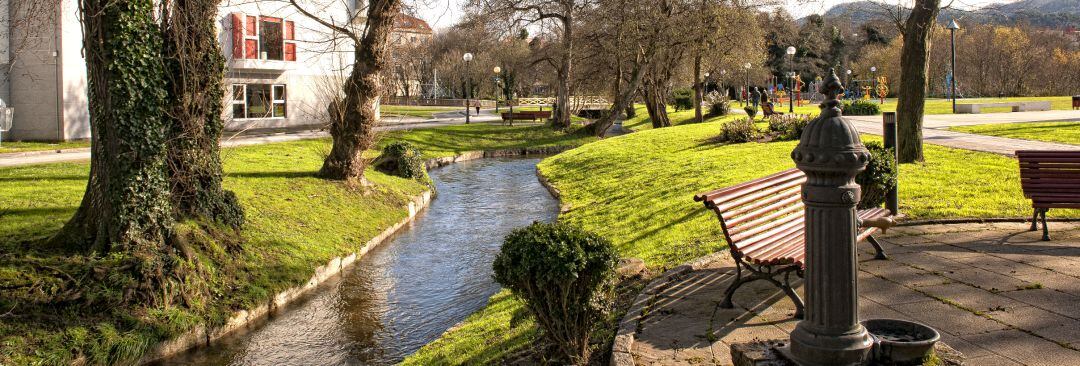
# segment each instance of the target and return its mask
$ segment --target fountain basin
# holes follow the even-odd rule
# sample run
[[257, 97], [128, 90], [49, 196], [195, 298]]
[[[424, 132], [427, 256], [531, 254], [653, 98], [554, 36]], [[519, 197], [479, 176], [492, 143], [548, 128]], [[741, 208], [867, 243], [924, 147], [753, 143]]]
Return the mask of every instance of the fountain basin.
[[874, 339], [872, 354], [873, 361], [877, 364], [890, 365], [921, 365], [925, 357], [932, 353], [935, 345], [940, 339], [940, 335], [935, 329], [920, 323], [909, 321], [893, 319], [869, 319], [861, 322]]

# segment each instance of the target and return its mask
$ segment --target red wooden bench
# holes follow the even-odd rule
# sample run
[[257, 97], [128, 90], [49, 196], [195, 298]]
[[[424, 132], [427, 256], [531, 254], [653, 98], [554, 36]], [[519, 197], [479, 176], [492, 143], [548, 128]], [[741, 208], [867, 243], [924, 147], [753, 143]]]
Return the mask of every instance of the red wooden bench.
[[[802, 318], [805, 304], [791, 286], [792, 272], [802, 278], [805, 267], [804, 217], [805, 211], [801, 196], [801, 185], [807, 181], [804, 173], [796, 169], [790, 169], [758, 179], [732, 186], [698, 194], [693, 198], [716, 212], [736, 265], [736, 278], [727, 289], [721, 307], [733, 308], [732, 298], [736, 290], [743, 284], [758, 280], [766, 280], [783, 290], [796, 306], [796, 317]], [[879, 229], [875, 227], [864, 227], [864, 223], [880, 224], [883, 220], [891, 223], [891, 213], [883, 207], [857, 211], [860, 227], [856, 241], [869, 240], [876, 250], [876, 259], [888, 258], [879, 244], [871, 235]], [[749, 270], [751, 274], [744, 276], [743, 269]]]
[[1038, 151], [1029, 150], [1015, 152], [1019, 162], [1021, 185], [1024, 196], [1032, 200], [1033, 214], [1031, 231], [1039, 230], [1037, 225], [1040, 215], [1042, 220], [1043, 232], [1042, 240], [1050, 241], [1046, 220], [1046, 212], [1052, 208], [1080, 208], [1080, 151]]

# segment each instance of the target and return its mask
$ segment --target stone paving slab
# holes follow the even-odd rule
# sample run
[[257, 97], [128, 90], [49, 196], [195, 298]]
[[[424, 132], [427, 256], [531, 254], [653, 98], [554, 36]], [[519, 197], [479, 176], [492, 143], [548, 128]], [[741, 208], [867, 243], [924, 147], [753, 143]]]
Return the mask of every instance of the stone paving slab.
[[[1080, 248], [1080, 223], [1052, 223], [1053, 242], [1043, 242], [1022, 223], [933, 225], [897, 228], [881, 238], [891, 260], [873, 260], [871, 248], [860, 243], [860, 259], [859, 286], [861, 318], [895, 318], [918, 321], [931, 325], [942, 331], [942, 340], [965, 355], [968, 365], [1080, 365], [1080, 275], [1068, 272], [1080, 266], [1080, 253], [1068, 248]], [[734, 277], [734, 264], [728, 255], [688, 273], [654, 297], [656, 301], [642, 318], [630, 351], [638, 365], [730, 365], [730, 344], [760, 339], [785, 338], [796, 324], [793, 304], [781, 291], [762, 281], [745, 285], [735, 295], [736, 309], [722, 309], [718, 305], [728, 284]]]

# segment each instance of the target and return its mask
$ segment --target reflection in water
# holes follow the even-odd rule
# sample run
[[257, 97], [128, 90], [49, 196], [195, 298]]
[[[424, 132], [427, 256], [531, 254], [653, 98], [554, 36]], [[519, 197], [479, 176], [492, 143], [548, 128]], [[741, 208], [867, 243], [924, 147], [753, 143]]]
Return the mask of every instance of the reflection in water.
[[217, 345], [168, 360], [165, 364], [301, 365], [386, 365], [396, 363], [481, 307], [498, 288], [491, 278], [491, 263], [504, 236], [512, 229], [538, 220], [551, 221], [557, 216], [558, 204], [538, 182], [534, 172], [537, 159], [484, 159], [450, 165], [430, 172], [438, 188], [438, 196], [427, 211], [397, 237], [370, 252], [338, 279], [327, 283], [306, 301], [276, 316], [264, 325], [248, 333], [230, 338]]

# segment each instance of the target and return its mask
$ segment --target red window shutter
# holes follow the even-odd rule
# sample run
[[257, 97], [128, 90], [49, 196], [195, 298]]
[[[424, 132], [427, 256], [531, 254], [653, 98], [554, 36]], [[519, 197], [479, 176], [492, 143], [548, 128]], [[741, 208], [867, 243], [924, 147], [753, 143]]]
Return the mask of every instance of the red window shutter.
[[281, 22], [282, 20], [281, 18], [264, 16], [261, 16], [260, 19], [261, 21], [276, 22]]
[[256, 17], [254, 16], [246, 16], [246, 36], [257, 36]]
[[289, 40], [294, 40], [294, 23], [291, 21], [285, 21], [284, 24], [284, 29], [283, 33], [284, 35], [284, 39]]
[[284, 44], [284, 57], [285, 61], [296, 61], [296, 44], [294, 43], [288, 42]]
[[245, 58], [252, 59], [258, 59], [259, 57], [258, 50], [259, 52], [258, 45], [258, 40], [249, 39], [245, 41]]
[[244, 53], [243, 49], [244, 44], [243, 33], [243, 25], [242, 14], [234, 13], [232, 15], [232, 54], [233, 58], [244, 58]]

